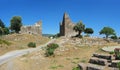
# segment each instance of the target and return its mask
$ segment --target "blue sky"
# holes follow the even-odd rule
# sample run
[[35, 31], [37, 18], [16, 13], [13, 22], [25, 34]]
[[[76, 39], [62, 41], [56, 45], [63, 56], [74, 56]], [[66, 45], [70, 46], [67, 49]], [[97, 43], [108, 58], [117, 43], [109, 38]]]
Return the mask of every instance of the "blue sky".
[[81, 20], [87, 26], [85, 27], [90, 27], [94, 29], [94, 33], [93, 36], [99, 36], [99, 33], [98, 33], [104, 26], [108, 26], [113, 28], [120, 37], [120, 4], [120, 0], [0, 0], [0, 18], [5, 24], [5, 25], [9, 26], [10, 24], [10, 19], [14, 16], [21, 16], [22, 18], [23, 25], [32, 25], [36, 22], [40, 20], [42, 20], [43, 24], [42, 25], [42, 32], [48, 34], [54, 34], [59, 32], [59, 22], [61, 22], [63, 17], [64, 12], [67, 12], [69, 15], [72, 21], [75, 23], [79, 22]]

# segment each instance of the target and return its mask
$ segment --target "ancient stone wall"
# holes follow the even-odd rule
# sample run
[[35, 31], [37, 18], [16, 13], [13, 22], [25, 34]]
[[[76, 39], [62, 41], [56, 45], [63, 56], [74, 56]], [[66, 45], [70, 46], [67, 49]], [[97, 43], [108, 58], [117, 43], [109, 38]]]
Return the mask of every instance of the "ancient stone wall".
[[63, 17], [63, 20], [60, 24], [60, 36], [64, 36], [68, 37], [75, 36], [77, 34], [73, 29], [73, 28], [75, 25], [72, 21], [71, 23], [71, 19], [70, 21], [69, 14], [68, 16], [66, 12]]
[[40, 21], [36, 23], [34, 24], [36, 25], [28, 26], [22, 26], [21, 29], [20, 33], [23, 34], [33, 34], [42, 35], [42, 22]]

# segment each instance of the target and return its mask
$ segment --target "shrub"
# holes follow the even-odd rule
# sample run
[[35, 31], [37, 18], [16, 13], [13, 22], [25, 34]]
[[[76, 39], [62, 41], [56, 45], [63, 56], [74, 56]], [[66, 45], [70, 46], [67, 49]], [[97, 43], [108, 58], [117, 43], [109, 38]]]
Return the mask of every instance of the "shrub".
[[28, 48], [29, 47], [35, 48], [36, 47], [36, 43], [32, 42], [29, 42], [28, 44]]
[[112, 55], [113, 53], [114, 55], [114, 51], [112, 51], [108, 53]]
[[115, 35], [110, 37], [112, 38], [110, 39], [117, 39], [117, 36]]
[[119, 48], [115, 48], [114, 52], [115, 54], [115, 58], [119, 60], [120, 60], [120, 54], [119, 50], [120, 50]]
[[78, 67], [73, 67], [73, 69], [71, 70], [80, 70], [80, 68]]
[[120, 61], [119, 63], [118, 61], [117, 66], [119, 69], [120, 70]]
[[54, 53], [55, 49], [59, 47], [59, 45], [54, 43], [50, 43], [52, 44], [47, 45], [46, 54], [45, 52], [46, 56], [50, 56], [55, 54]]

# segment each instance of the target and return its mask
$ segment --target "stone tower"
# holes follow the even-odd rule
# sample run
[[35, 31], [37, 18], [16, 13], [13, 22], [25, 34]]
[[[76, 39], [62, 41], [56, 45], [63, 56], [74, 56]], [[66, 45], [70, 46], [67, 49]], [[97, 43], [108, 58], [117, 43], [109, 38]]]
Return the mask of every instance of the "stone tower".
[[34, 24], [36, 25], [28, 26], [22, 26], [21, 29], [20, 33], [23, 34], [35, 34], [43, 36], [42, 35], [42, 22], [40, 21], [36, 23]]
[[69, 37], [77, 35], [75, 34], [77, 33], [73, 30], [73, 26], [74, 28], [75, 24], [73, 24], [69, 17], [70, 16], [66, 13], [64, 13], [62, 23], [60, 23], [60, 36], [64, 36]]

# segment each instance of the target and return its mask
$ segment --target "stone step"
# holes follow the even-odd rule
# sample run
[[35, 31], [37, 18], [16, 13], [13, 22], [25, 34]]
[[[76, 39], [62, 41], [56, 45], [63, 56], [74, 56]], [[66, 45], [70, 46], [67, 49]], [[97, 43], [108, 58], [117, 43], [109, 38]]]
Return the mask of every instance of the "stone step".
[[119, 70], [119, 68], [109, 67], [108, 66], [108, 70]]
[[94, 53], [93, 56], [94, 57], [100, 58], [104, 59], [111, 60], [111, 55], [100, 54]]
[[79, 63], [78, 66], [80, 69], [81, 70], [86, 70], [87, 66], [87, 64], [85, 63]]
[[117, 67], [117, 65], [120, 61], [120, 60], [112, 60], [111, 65], [109, 66], [113, 67]]
[[87, 66], [87, 69], [85, 70], [104, 70], [105, 66], [98, 65], [94, 64], [90, 64], [90, 62]]
[[98, 65], [89, 63], [79, 63], [78, 66], [80, 69], [81, 70], [104, 70], [105, 66]]
[[107, 63], [106, 67], [107, 66], [110, 67], [111, 65], [111, 63]]
[[102, 59], [94, 57], [92, 57], [91, 59], [90, 57], [89, 63], [94, 64], [105, 66], [108, 64], [106, 63], [108, 63], [106, 59]]

